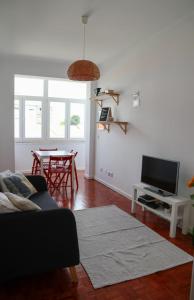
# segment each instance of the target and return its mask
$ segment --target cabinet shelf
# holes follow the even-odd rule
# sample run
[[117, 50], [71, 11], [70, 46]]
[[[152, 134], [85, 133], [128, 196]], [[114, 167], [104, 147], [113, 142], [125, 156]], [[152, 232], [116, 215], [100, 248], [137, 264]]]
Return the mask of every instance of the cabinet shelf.
[[128, 122], [114, 121], [98, 121], [97, 124], [99, 124], [103, 125], [104, 129], [108, 131], [109, 133], [110, 131], [110, 126], [113, 124], [115, 124], [119, 126], [122, 131], [126, 134], [127, 132], [127, 128]]
[[101, 107], [102, 107], [102, 103], [105, 99], [106, 101], [106, 98], [110, 98], [110, 96], [117, 105], [119, 104], [119, 98], [120, 94], [118, 93], [113, 92], [111, 93], [107, 93], [103, 92], [101, 93], [97, 96], [90, 97], [92, 98], [90, 99], [94, 101]]

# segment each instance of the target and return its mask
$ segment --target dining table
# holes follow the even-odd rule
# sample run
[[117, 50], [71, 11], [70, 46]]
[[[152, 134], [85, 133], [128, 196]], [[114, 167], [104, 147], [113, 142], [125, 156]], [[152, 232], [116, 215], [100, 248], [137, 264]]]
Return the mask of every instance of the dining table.
[[72, 185], [73, 194], [73, 196], [76, 189], [75, 188], [75, 165], [74, 154], [65, 150], [46, 151], [44, 151], [36, 150], [35, 152], [38, 157], [40, 161], [40, 173], [43, 177], [44, 175], [44, 163], [46, 160], [47, 162], [50, 157], [51, 156], [56, 157], [60, 156], [61, 157], [67, 157], [72, 156], [72, 166], [71, 164], [72, 170], [72, 177], [73, 187]]

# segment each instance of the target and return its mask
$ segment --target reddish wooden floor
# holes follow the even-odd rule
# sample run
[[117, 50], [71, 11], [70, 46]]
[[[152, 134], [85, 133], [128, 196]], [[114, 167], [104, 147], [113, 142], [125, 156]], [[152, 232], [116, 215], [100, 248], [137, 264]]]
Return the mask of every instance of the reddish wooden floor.
[[[152, 275], [114, 285], [100, 289], [94, 290], [82, 266], [77, 267], [79, 282], [77, 285], [71, 283], [70, 277], [67, 270], [59, 270], [44, 274], [41, 274], [23, 279], [16, 280], [0, 287], [0, 300], [73, 300], [109, 300], [169, 300], [188, 300], [191, 276], [191, 263], [190, 263], [165, 271], [156, 273]], [[84, 179], [81, 172], [79, 176], [80, 187], [75, 202], [71, 203], [72, 209], [81, 209], [91, 207], [113, 204], [130, 213], [130, 201], [124, 197], [109, 189], [96, 181]], [[179, 228], [176, 239], [171, 239], [168, 237], [169, 229], [169, 223], [148, 212], [143, 213], [139, 208], [136, 215], [138, 219], [179, 247], [191, 254], [193, 254], [194, 249], [191, 245], [191, 237], [181, 235]], [[65, 200], [61, 201], [61, 197], [58, 198], [60, 206], [68, 207], [71, 205]]]

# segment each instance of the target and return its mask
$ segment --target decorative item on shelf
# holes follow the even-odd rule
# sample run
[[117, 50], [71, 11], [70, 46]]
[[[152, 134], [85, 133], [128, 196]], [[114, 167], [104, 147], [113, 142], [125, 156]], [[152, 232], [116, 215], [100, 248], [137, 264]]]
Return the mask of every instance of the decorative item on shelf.
[[94, 89], [95, 96], [98, 96], [100, 94], [101, 88], [98, 88]]
[[100, 73], [99, 69], [97, 65], [91, 61], [85, 59], [85, 25], [86, 25], [88, 20], [88, 16], [82, 16], [82, 22], [84, 27], [83, 38], [83, 58], [82, 60], [78, 60], [71, 64], [68, 69], [67, 72], [68, 77], [70, 80], [85, 81], [91, 81], [98, 80], [100, 77]]
[[[187, 182], [187, 186], [190, 188], [194, 188], [194, 177], [193, 177]], [[194, 247], [194, 228], [193, 226], [192, 233], [192, 243]], [[194, 207], [194, 193], [190, 195], [190, 197], [193, 202], [192, 207]]]
[[112, 117], [111, 107], [104, 107], [101, 109], [101, 113], [100, 116], [99, 121], [101, 121], [105, 122], [110, 121], [110, 118], [114, 119]]

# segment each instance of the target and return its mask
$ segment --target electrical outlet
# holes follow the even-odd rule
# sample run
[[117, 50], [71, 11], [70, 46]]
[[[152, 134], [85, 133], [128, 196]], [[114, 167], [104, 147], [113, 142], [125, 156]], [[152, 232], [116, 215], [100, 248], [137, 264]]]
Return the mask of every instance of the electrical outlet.
[[113, 172], [108, 171], [108, 176], [112, 178], [113, 178], [114, 175]]

